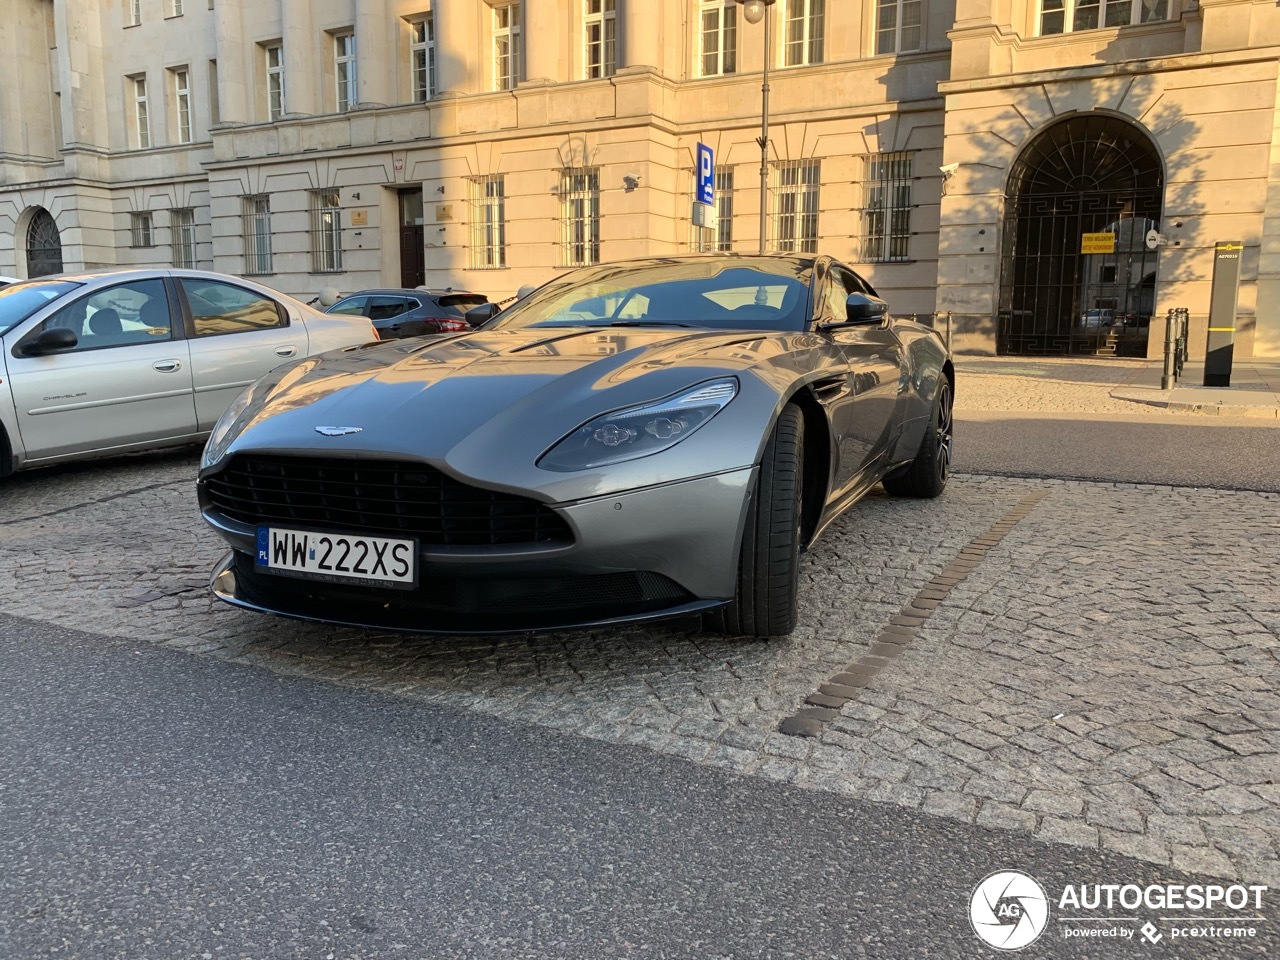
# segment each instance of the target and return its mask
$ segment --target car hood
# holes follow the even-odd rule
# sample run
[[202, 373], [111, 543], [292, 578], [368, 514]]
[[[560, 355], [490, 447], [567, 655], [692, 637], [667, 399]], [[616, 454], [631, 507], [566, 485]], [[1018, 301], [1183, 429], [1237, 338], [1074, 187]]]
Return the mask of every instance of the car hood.
[[[813, 334], [637, 328], [524, 328], [389, 342], [328, 354], [311, 367], [305, 363], [247, 409], [227, 453], [251, 451], [426, 459], [467, 477], [509, 477], [512, 465], [532, 465], [545, 450], [585, 421], [611, 410], [659, 399], [707, 379], [737, 374], [759, 365], [763, 359], [794, 352], [797, 339], [813, 338]], [[318, 432], [320, 426], [351, 430], [333, 437]], [[499, 457], [509, 470], [493, 469]]]

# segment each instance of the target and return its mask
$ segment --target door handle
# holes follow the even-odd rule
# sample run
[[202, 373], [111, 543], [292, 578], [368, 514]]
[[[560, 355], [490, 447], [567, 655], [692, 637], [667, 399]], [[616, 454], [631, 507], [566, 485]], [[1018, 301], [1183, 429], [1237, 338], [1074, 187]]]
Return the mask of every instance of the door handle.
[[275, 350], [275, 353], [282, 358], [287, 358], [296, 355], [297, 351], [296, 346], [290, 345], [288, 346], [280, 347]]
[[181, 361], [174, 359], [169, 360], [164, 360], [153, 362], [153, 368], [159, 372], [175, 372], [181, 368]]

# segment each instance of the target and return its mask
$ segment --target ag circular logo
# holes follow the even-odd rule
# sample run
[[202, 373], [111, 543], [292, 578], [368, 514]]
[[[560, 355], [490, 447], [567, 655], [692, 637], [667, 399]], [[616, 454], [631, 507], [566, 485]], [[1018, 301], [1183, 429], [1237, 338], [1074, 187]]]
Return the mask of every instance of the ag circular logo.
[[970, 900], [969, 911], [972, 929], [983, 942], [998, 949], [1012, 951], [1028, 946], [1040, 937], [1048, 923], [1049, 911], [1048, 898], [1039, 883], [1028, 875], [1015, 871], [1000, 871], [991, 874], [981, 881], [975, 889]]

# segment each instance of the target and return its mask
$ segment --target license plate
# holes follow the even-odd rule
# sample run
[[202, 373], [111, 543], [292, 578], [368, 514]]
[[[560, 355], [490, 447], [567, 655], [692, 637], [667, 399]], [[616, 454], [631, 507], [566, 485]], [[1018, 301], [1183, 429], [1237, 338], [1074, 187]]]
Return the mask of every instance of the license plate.
[[387, 538], [259, 526], [257, 533], [256, 568], [267, 572], [332, 582], [366, 583], [410, 589], [417, 584], [417, 548], [415, 540]]

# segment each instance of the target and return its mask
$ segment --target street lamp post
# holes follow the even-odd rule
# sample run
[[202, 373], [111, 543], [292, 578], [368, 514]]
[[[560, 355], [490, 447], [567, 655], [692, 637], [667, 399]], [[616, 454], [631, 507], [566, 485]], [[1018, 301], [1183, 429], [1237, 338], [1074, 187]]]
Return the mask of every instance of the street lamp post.
[[761, 149], [759, 235], [759, 254], [766, 254], [767, 238], [767, 217], [768, 149], [770, 32], [770, 21], [767, 9], [775, 4], [777, 0], [737, 0], [744, 8], [744, 18], [750, 23], [755, 24], [764, 21], [764, 49], [761, 124], [761, 134], [757, 139]]

